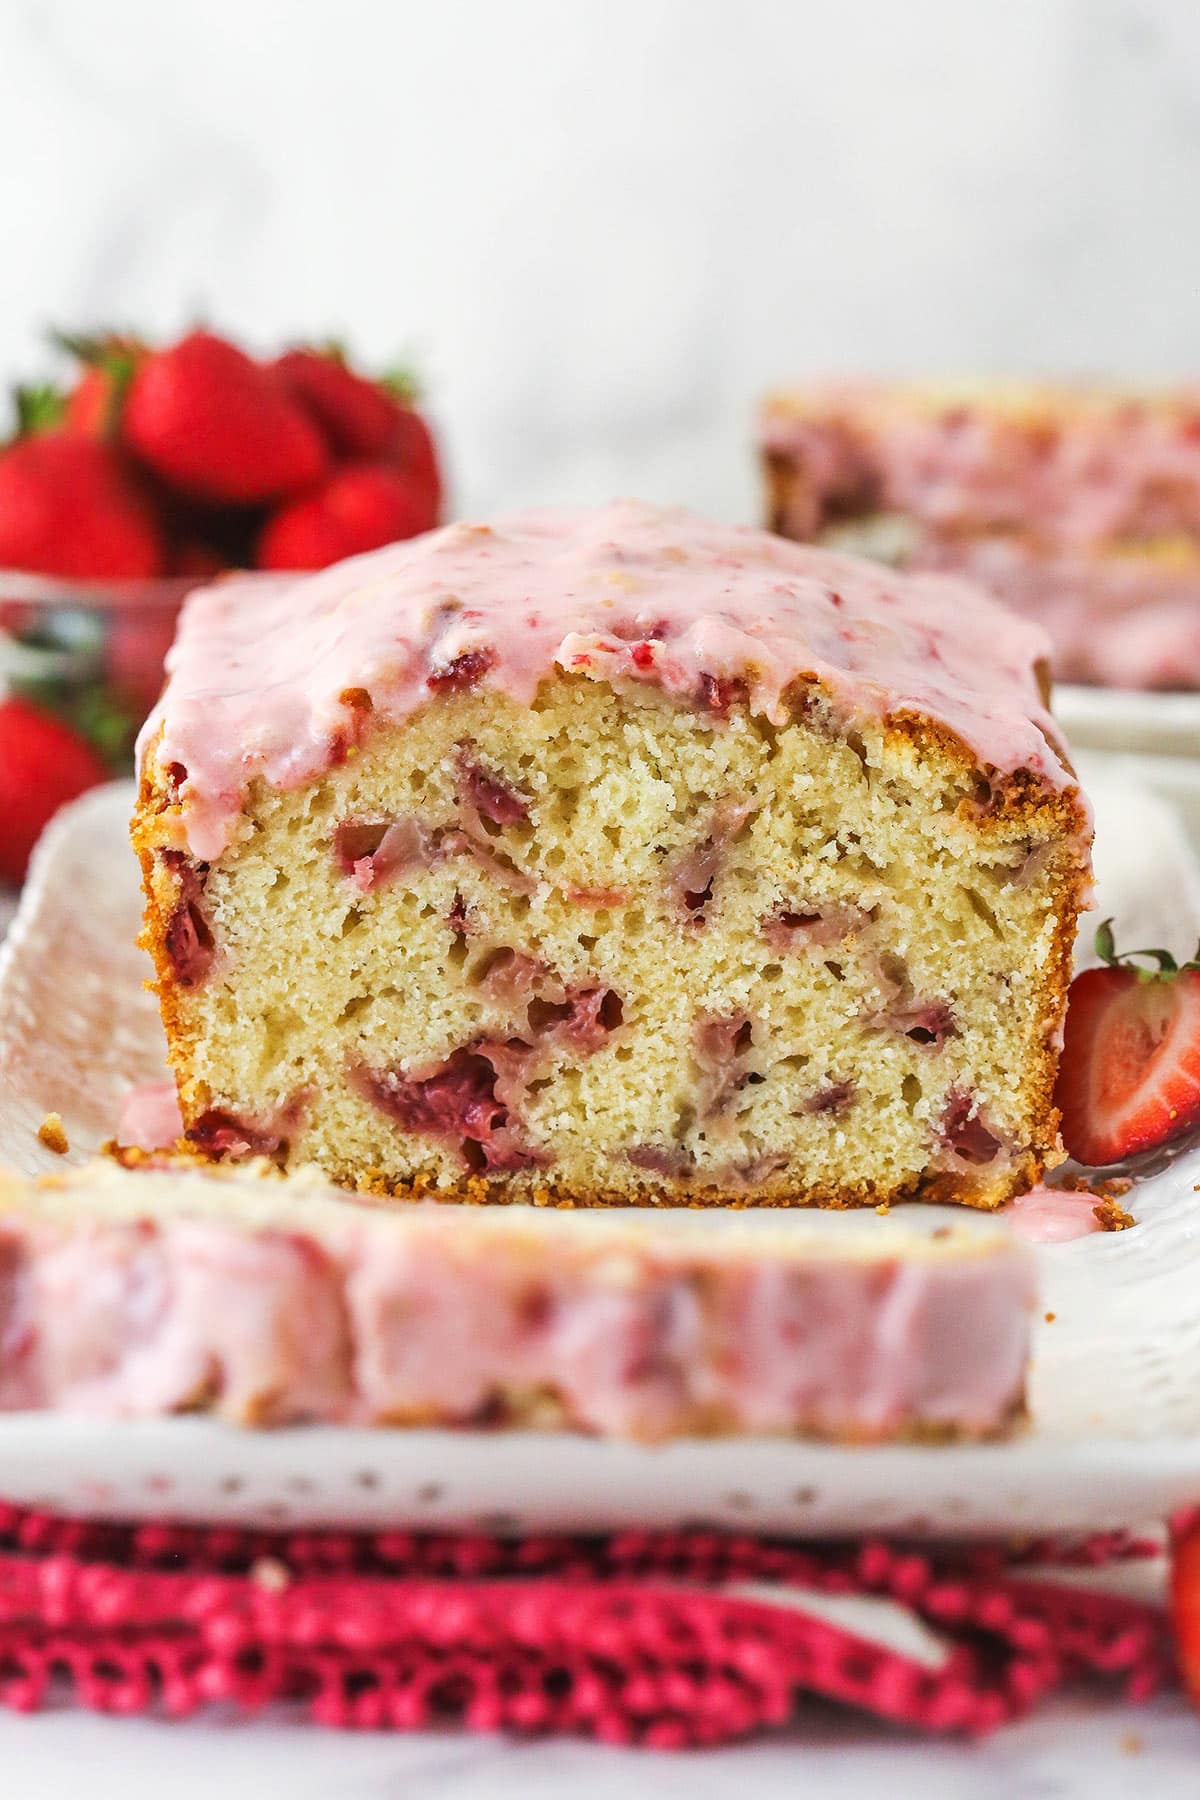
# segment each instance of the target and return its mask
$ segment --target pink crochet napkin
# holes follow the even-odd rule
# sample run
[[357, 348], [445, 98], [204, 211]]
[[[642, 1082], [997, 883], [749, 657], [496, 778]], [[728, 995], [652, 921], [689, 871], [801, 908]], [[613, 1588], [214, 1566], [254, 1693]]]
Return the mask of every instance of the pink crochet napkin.
[[[811, 1547], [706, 1532], [628, 1533], [594, 1539], [546, 1536], [510, 1542], [482, 1536], [324, 1531], [285, 1534], [170, 1525], [115, 1526], [0, 1507], [0, 1702], [31, 1710], [66, 1692], [96, 1710], [182, 1716], [217, 1700], [251, 1712], [288, 1699], [319, 1725], [412, 1729], [454, 1722], [469, 1729], [578, 1734], [659, 1748], [717, 1744], [785, 1723], [801, 1695], [820, 1696], [921, 1732], [979, 1734], [995, 1729], [1068, 1682], [1103, 1681], [1127, 1700], [1147, 1697], [1175, 1676], [1166, 1614], [1157, 1606], [1071, 1583], [1083, 1565], [1120, 1567], [1158, 1547], [1123, 1535], [1064, 1547], [906, 1549], [879, 1541]], [[890, 1648], [859, 1615], [888, 1613]]]

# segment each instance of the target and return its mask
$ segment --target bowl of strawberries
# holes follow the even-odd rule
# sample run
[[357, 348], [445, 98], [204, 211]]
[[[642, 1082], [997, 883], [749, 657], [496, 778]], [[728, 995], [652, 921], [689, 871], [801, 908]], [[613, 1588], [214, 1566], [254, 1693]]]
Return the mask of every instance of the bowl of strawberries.
[[157, 696], [180, 605], [190, 589], [230, 570], [308, 571], [432, 528], [442, 515], [442, 482], [437, 449], [409, 377], [365, 375], [337, 344], [299, 346], [262, 360], [209, 329], [196, 329], [163, 346], [121, 333], [53, 339], [73, 365], [63, 382], [17, 389], [16, 430], [0, 451], [0, 880], [18, 881], [39, 828], [58, 806], [94, 782], [128, 769], [136, 731]]

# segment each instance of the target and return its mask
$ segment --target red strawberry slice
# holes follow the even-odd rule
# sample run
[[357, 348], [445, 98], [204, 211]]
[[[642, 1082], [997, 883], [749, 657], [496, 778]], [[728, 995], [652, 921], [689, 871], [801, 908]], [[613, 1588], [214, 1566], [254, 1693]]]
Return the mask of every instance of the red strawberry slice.
[[31, 850], [46, 823], [59, 808], [91, 787], [107, 779], [107, 769], [92, 748], [63, 722], [21, 698], [11, 697], [0, 702], [0, 880], [17, 883], [23, 880]]
[[1103, 1167], [1158, 1147], [1200, 1124], [1200, 961], [1178, 967], [1166, 952], [1133, 952], [1133, 956], [1151, 957], [1158, 967], [1147, 969], [1114, 954], [1109, 922], [1097, 934], [1097, 949], [1107, 966], [1083, 972], [1072, 982], [1056, 1094], [1062, 1117], [1062, 1137], [1069, 1154], [1086, 1166]]
[[170, 348], [147, 355], [136, 370], [126, 396], [121, 423], [122, 441], [156, 474], [191, 497], [209, 502], [251, 505], [280, 499], [316, 484], [326, 471], [329, 458], [319, 431], [273, 371], [254, 362], [233, 344], [207, 331], [195, 331]]

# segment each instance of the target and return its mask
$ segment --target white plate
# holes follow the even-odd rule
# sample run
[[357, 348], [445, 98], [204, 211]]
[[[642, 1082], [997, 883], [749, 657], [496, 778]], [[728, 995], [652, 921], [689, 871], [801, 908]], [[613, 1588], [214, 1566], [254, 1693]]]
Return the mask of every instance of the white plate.
[[1176, 692], [1148, 692], [1065, 685], [1054, 687], [1053, 709], [1072, 743], [1080, 748], [1194, 758], [1200, 755], [1200, 693]]
[[[947, 1533], [1100, 1529], [1158, 1516], [1200, 1495], [1200, 1205], [1200, 1150], [1190, 1152], [1135, 1192], [1136, 1230], [1096, 1235], [1039, 1251], [1044, 1313], [1036, 1328], [1030, 1431], [1007, 1446], [845, 1448], [776, 1441], [692, 1441], [654, 1449], [569, 1435], [316, 1428], [255, 1434], [194, 1417], [126, 1424], [22, 1415], [0, 1417], [0, 1494], [22, 1503], [122, 1517], [161, 1515], [251, 1522], [585, 1530], [701, 1521], [802, 1535], [868, 1531]], [[42, 845], [0, 964], [0, 1159], [31, 1171], [55, 1163], [34, 1136], [46, 1110], [61, 1112], [77, 1157], [112, 1133], [118, 1101], [130, 1085], [161, 1076], [163, 1048], [156, 1012], [141, 984], [148, 965], [132, 945], [140, 907], [134, 865], [124, 838], [132, 791], [117, 785], [92, 794], [58, 818]], [[1171, 811], [1122, 767], [1088, 759], [1098, 822], [1099, 899], [1142, 943], [1162, 928], [1179, 949], [1196, 934], [1200, 903], [1194, 866]], [[868, 1213], [840, 1216], [838, 1229], [877, 1232], [899, 1224]]]

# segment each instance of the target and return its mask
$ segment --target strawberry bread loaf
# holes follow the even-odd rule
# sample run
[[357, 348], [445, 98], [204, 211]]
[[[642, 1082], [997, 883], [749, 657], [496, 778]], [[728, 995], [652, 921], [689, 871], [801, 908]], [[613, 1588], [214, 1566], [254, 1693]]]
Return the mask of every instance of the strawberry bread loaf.
[[1122, 688], [1200, 688], [1200, 389], [1155, 393], [1091, 386], [840, 383], [776, 392], [764, 404], [759, 433], [770, 524], [785, 536], [863, 552], [910, 570], [931, 569], [967, 575], [1051, 632], [1056, 678]]
[[43, 1410], [131, 1417], [203, 1410], [246, 1424], [522, 1425], [657, 1440], [688, 1434], [772, 1433], [856, 1440], [998, 1436], [1021, 1417], [1035, 1287], [1030, 1256], [996, 1227], [918, 1232], [893, 1220], [875, 1232], [851, 1231], [852, 1219], [746, 1217], [715, 1233], [679, 1216], [628, 1213], [571, 1217], [527, 1207], [498, 1210], [358, 1205], [308, 1174], [264, 1179], [261, 1164], [217, 1172], [125, 1168], [104, 1161], [34, 1181], [0, 1175], [0, 1410]]
[[1053, 1079], [1077, 914], [1088, 878], [1089, 817], [1038, 683], [1045, 638], [965, 583], [912, 576], [761, 533], [627, 501], [594, 511], [540, 512], [452, 527], [301, 579], [220, 582], [187, 602], [161, 703], [145, 727], [133, 838], [145, 871], [146, 928], [187, 1137], [196, 1155], [316, 1164], [339, 1184], [382, 1194], [573, 1202], [869, 1204], [920, 1196], [991, 1207], [1029, 1186], [1058, 1151]]

